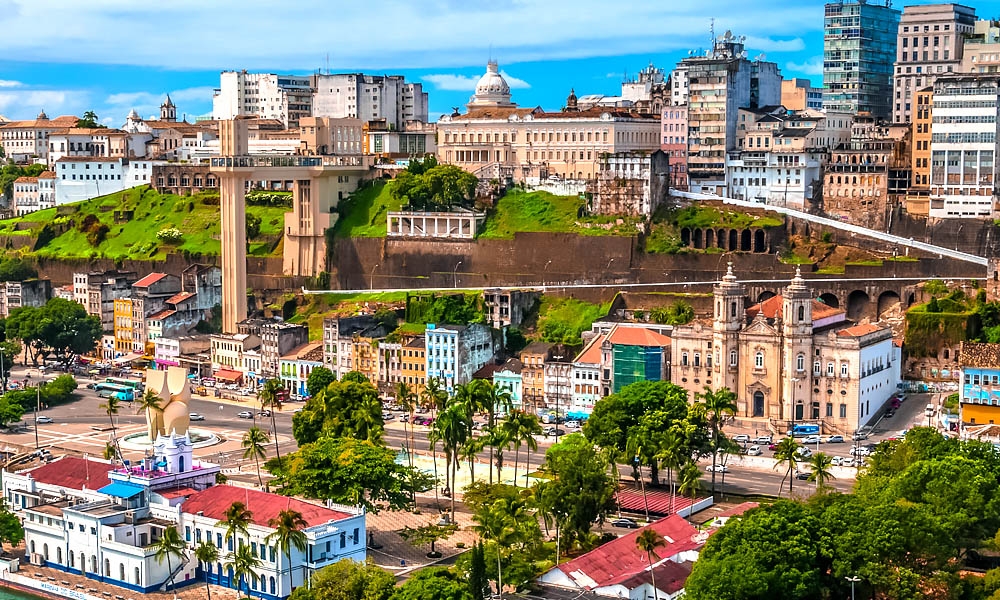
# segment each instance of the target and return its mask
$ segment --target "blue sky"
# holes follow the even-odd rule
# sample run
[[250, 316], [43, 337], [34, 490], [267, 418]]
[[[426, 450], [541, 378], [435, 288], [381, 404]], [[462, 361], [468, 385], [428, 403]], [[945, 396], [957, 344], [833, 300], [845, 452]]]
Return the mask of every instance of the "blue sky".
[[[0, 0], [0, 114], [12, 119], [31, 118], [43, 108], [50, 117], [93, 109], [108, 125], [119, 126], [132, 107], [145, 117], [156, 113], [164, 94], [169, 92], [181, 112], [191, 117], [211, 113], [211, 96], [222, 69], [307, 74], [328, 65], [332, 72], [362, 71], [375, 74], [400, 74], [426, 85], [432, 118], [466, 102], [489, 56], [496, 58], [511, 84], [515, 103], [559, 109], [572, 86], [578, 94], [617, 94], [624, 74], [633, 74], [651, 62], [668, 70], [690, 52], [708, 48], [710, 19], [715, 18], [715, 31], [746, 35], [751, 58], [760, 54], [778, 63], [785, 77], [806, 77], [821, 86], [823, 1], [816, 0], [677, 0], [609, 2], [598, 0], [378, 0], [363, 3], [343, 0], [241, 0], [177, 0], [159, 3], [124, 0], [88, 0], [84, 9], [78, 0]], [[976, 4], [980, 14], [990, 16], [1000, 8], [1000, 0]]]

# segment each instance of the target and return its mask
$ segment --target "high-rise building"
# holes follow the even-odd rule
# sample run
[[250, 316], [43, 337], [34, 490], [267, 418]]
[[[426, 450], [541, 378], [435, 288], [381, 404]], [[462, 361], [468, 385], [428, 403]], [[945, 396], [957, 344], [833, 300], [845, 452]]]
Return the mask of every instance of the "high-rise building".
[[891, 118], [892, 65], [896, 55], [896, 42], [900, 11], [891, 8], [889, 0], [885, 0], [885, 5], [871, 4], [861, 0], [852, 2], [832, 2], [825, 5], [824, 36], [824, 110], [851, 113], [866, 112], [879, 119]]
[[786, 109], [790, 111], [799, 111], [808, 109], [813, 110], [822, 110], [822, 90], [811, 87], [811, 81], [807, 79], [794, 78], [783, 80], [781, 86], [781, 105]]
[[743, 37], [735, 37], [728, 30], [722, 37], [716, 39], [713, 49], [704, 56], [685, 58], [675, 73], [686, 70], [688, 89], [688, 125], [687, 129], [689, 186], [692, 191], [724, 193], [726, 152], [736, 148], [736, 124], [738, 109], [780, 104], [782, 77], [776, 64], [759, 60], [751, 61], [747, 59]]
[[912, 141], [911, 160], [911, 182], [906, 194], [905, 207], [908, 214], [919, 216], [927, 216], [929, 208], [929, 193], [934, 86], [927, 86], [914, 92], [913, 99], [914, 110], [911, 121], [911, 137]]
[[364, 122], [385, 119], [388, 125], [397, 130], [403, 130], [408, 121], [426, 122], [428, 117], [428, 96], [419, 83], [407, 83], [401, 75], [376, 76], [359, 73], [342, 74], [315, 74], [310, 77], [310, 84], [314, 92], [312, 103], [312, 117], [357, 118]]
[[995, 73], [1000, 72], [1000, 20], [977, 20], [973, 27], [973, 34], [965, 36], [961, 67], [955, 70], [964, 73]]
[[917, 91], [926, 86], [933, 85], [935, 77], [940, 74], [960, 71], [964, 47], [963, 40], [966, 35], [972, 34], [976, 21], [975, 9], [957, 4], [912, 5], [905, 7], [898, 26], [896, 57], [893, 76], [893, 121], [897, 123], [911, 122], [915, 109], [914, 98]]
[[312, 90], [309, 76], [280, 75], [269, 73], [250, 73], [244, 71], [223, 71], [220, 76], [220, 88], [216, 89], [213, 98], [213, 119], [218, 120], [232, 119], [241, 116], [247, 116], [281, 121], [286, 127], [297, 127], [300, 118], [310, 116], [312, 107]]

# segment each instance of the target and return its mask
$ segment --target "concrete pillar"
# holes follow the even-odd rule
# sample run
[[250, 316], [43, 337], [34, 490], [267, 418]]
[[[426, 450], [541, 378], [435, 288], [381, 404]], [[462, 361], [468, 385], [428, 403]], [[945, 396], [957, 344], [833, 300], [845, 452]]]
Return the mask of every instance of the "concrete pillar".
[[246, 177], [235, 173], [219, 173], [219, 180], [221, 219], [221, 244], [222, 266], [222, 327], [224, 333], [237, 334], [237, 323], [247, 317], [246, 236], [245, 202], [244, 198]]

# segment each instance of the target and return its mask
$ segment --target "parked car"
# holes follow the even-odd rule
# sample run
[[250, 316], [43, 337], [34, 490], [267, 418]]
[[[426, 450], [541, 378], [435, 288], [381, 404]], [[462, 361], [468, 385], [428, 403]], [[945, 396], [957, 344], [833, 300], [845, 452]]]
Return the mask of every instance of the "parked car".
[[860, 446], [856, 447], [852, 447], [849, 451], [850, 455], [859, 457], [864, 456], [868, 456], [871, 454], [871, 450], [865, 446]]
[[569, 421], [565, 423], [565, 427], [569, 429], [580, 429], [582, 424], [578, 421], [572, 420], [574, 421]]
[[802, 444], [816, 444], [821, 443], [821, 437], [818, 435], [809, 435], [802, 439]]
[[[717, 473], [728, 473], [729, 471], [728, 466], [724, 464], [718, 464], [714, 466], [714, 471]], [[713, 471], [713, 467], [710, 465], [705, 468], [709, 472]]]
[[752, 456], [758, 456], [762, 454], [762, 451], [759, 445], [751, 445], [747, 450], [747, 455]]
[[384, 412], [383, 414], [382, 412], [382, 417], [383, 421], [391, 421], [395, 420], [395, 415], [394, 415], [390, 412]]
[[861, 432], [857, 432], [851, 436], [853, 441], [857, 441], [864, 440], [868, 438], [868, 434], [866, 433]]
[[398, 416], [398, 421], [402, 421], [405, 422], [409, 420], [408, 414], [404, 413]]
[[240, 411], [237, 416], [240, 418], [245, 419], [252, 419], [254, 415], [251, 411]]
[[96, 389], [96, 384], [94, 383], [88, 383], [86, 386], [87, 389]]
[[831, 466], [841, 466], [844, 459], [843, 458], [838, 456], [834, 456], [831, 460]]
[[35, 419], [36, 423], [47, 424], [53, 423], [53, 421], [50, 417], [43, 415], [39, 416]]
[[271, 412], [269, 409], [265, 409], [258, 412], [256, 416], [270, 418], [271, 416]]
[[778, 445], [778, 443], [773, 442], [767, 446], [770, 451], [773, 451], [777, 449]]
[[810, 472], [804, 471], [800, 471], [795, 474], [796, 479], [801, 480], [808, 480], [810, 476]]
[[767, 444], [769, 445], [773, 443], [773, 437], [770, 435], [766, 435], [762, 436], [758, 436], [752, 441], [757, 444]]
[[732, 437], [734, 442], [745, 444], [750, 441], [750, 436], [745, 434], [738, 434]]
[[205, 417], [202, 415], [198, 413], [190, 413], [189, 416], [189, 420], [192, 421], [204, 421]]
[[545, 430], [545, 436], [560, 436], [565, 434], [564, 430], [554, 427], [550, 427]]
[[826, 438], [825, 443], [844, 443], [844, 438], [840, 435], [831, 435]]
[[623, 518], [618, 518], [611, 521], [611, 525], [614, 527], [626, 528], [631, 529], [635, 529], [639, 528], [639, 524], [634, 520], [630, 518], [621, 517]]
[[796, 449], [796, 453], [802, 458], [807, 459], [811, 457], [813, 453], [812, 450], [805, 446], [801, 446]]

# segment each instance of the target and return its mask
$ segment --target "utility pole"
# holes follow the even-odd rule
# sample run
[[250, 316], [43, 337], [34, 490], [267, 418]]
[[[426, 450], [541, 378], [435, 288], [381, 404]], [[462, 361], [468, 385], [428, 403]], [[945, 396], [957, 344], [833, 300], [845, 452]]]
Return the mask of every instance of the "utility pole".
[[35, 420], [34, 426], [35, 448], [37, 450], [39, 449], [38, 428], [38, 411], [40, 407], [40, 391], [41, 381], [39, 381], [36, 386], [36, 405], [34, 414]]

